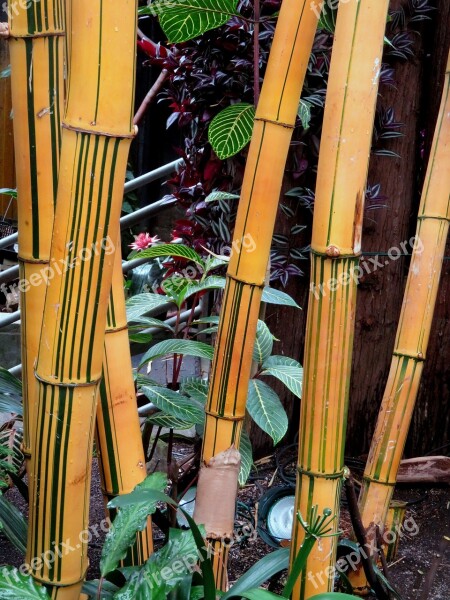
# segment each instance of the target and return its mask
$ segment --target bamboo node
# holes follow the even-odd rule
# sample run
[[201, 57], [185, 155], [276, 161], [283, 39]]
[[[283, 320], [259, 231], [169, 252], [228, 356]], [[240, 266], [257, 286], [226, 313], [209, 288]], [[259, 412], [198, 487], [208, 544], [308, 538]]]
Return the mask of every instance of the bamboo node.
[[332, 473], [330, 474], [317, 472], [307, 469], [305, 469], [298, 464], [297, 470], [300, 475], [304, 475], [311, 478], [321, 478], [329, 480], [340, 479], [345, 478], [346, 474], [345, 468], [337, 473]]
[[326, 255], [330, 258], [339, 258], [341, 254], [341, 253], [340, 249], [337, 246], [331, 245], [326, 248]]

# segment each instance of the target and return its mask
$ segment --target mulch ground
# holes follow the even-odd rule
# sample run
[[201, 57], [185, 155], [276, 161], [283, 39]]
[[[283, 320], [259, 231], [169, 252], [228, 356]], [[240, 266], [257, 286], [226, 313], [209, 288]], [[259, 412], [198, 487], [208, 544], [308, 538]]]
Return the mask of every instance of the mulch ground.
[[[432, 488], [422, 486], [412, 487], [400, 486], [395, 493], [395, 499], [411, 502], [407, 510], [407, 518], [412, 518], [417, 526], [414, 530], [415, 535], [406, 535], [401, 538], [398, 554], [394, 562], [389, 566], [389, 576], [404, 600], [450, 600], [450, 488], [446, 486]], [[270, 488], [287, 484], [280, 478], [275, 457], [257, 462], [257, 469], [253, 471], [250, 482], [238, 493], [241, 504], [240, 519], [244, 522], [254, 521], [261, 496]], [[275, 549], [268, 545], [258, 535], [246, 540], [241, 544], [233, 546], [230, 552], [229, 570], [230, 582], [234, 581], [258, 560]], [[101, 523], [104, 518], [103, 498], [100, 491], [97, 465], [94, 461], [91, 503], [91, 521], [93, 525]], [[88, 579], [97, 578], [103, 538], [102, 531], [98, 528], [99, 537], [94, 538], [90, 546], [90, 565]], [[5, 538], [0, 535], [0, 565], [10, 564], [19, 567], [23, 559]], [[340, 526], [345, 536], [352, 530], [347, 509], [343, 505]], [[26, 512], [26, 506], [17, 491], [13, 489], [7, 493], [8, 498]], [[281, 588], [282, 576], [269, 584], [275, 592]], [[155, 535], [157, 546], [163, 539], [161, 532], [155, 527]], [[289, 468], [283, 471], [282, 476], [289, 472]], [[429, 592], [424, 596], [424, 591], [428, 586]]]

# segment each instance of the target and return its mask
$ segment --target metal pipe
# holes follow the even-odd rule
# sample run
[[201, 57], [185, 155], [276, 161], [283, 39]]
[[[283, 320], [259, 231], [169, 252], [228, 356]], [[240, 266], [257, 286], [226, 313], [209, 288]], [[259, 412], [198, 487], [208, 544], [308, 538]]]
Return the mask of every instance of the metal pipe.
[[0, 328], [2, 328], [14, 323], [20, 320], [20, 311], [15, 311], [17, 312], [9, 313], [1, 313], [0, 316]]
[[[124, 188], [124, 193], [128, 193], [145, 185], [169, 175], [175, 171], [184, 164], [184, 159], [180, 159], [171, 162], [134, 179], [125, 183]], [[121, 226], [126, 227], [134, 224], [142, 217], [148, 216], [159, 210], [173, 205], [176, 201], [175, 199], [166, 201], [161, 200], [121, 218]], [[0, 249], [6, 248], [18, 242], [18, 234], [16, 233], [0, 239]]]

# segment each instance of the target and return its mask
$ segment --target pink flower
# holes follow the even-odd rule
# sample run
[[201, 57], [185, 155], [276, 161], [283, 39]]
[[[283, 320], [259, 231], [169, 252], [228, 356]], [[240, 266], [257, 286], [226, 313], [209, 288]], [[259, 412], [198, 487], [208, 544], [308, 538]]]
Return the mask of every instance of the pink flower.
[[135, 237], [135, 241], [129, 246], [134, 250], [139, 251], [144, 250], [156, 244], [161, 241], [158, 236], [151, 236], [147, 233], [142, 233]]

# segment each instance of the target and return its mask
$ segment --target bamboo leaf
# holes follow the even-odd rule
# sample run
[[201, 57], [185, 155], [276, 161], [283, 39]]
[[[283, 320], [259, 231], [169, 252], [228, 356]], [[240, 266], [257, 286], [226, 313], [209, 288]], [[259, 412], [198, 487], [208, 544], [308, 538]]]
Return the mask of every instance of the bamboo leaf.
[[169, 305], [167, 297], [157, 294], [149, 293], [145, 293], [134, 296], [127, 301], [127, 318], [128, 322], [133, 322], [134, 320], [139, 318], [151, 311]]
[[192, 428], [195, 423], [189, 422], [177, 418], [171, 415], [161, 412], [148, 417], [147, 421], [159, 427], [177, 430], [187, 430]]
[[214, 349], [207, 344], [200, 342], [189, 340], [172, 339], [160, 342], [151, 347], [141, 360], [140, 366], [155, 359], [169, 354], [186, 355], [213, 360]]
[[255, 115], [255, 110], [253, 105], [246, 103], [239, 103], [228, 107], [214, 117], [209, 127], [208, 136], [212, 147], [214, 151], [222, 161], [236, 154], [249, 143], [252, 135]]
[[50, 597], [44, 587], [37, 585], [31, 576], [22, 574], [20, 571], [13, 567], [5, 566], [0, 569], [0, 598], [3, 600], [49, 600]]
[[248, 591], [257, 587], [279, 572], [288, 568], [289, 564], [289, 558], [290, 550], [287, 548], [282, 548], [267, 555], [248, 570], [231, 588], [231, 589], [222, 596], [221, 600], [227, 600], [232, 597], [243, 595]]
[[265, 323], [261, 320], [258, 321], [255, 343], [253, 353], [253, 359], [259, 364], [261, 364], [271, 355], [273, 347], [273, 337], [269, 329]]
[[[122, 508], [118, 511], [113, 523], [106, 537], [102, 551], [102, 555], [100, 564], [102, 577], [116, 568], [120, 560], [125, 557], [128, 549], [135, 541], [137, 531], [141, 531], [147, 526], [147, 517], [156, 510], [157, 499], [153, 501], [137, 502], [128, 507]], [[147, 477], [144, 481], [135, 488], [135, 491], [146, 491], [150, 490], [162, 493], [167, 484], [167, 479], [165, 474], [161, 473], [153, 473]]]
[[262, 296], [262, 301], [266, 303], [278, 305], [290, 306], [298, 308], [301, 308], [294, 300], [293, 298], [284, 292], [275, 289], [267, 286], [264, 289]]
[[263, 364], [263, 368], [268, 368], [282, 366], [286, 366], [301, 367], [301, 364], [296, 360], [289, 357], [278, 355], [274, 355], [266, 359]]
[[283, 438], [287, 431], [288, 425], [288, 421], [286, 413], [277, 394], [268, 385], [261, 381], [253, 378], [249, 383], [248, 397], [247, 402], [247, 409], [250, 415], [258, 426], [270, 436], [276, 444]]
[[198, 555], [193, 533], [189, 530], [171, 529], [169, 533], [169, 540], [161, 549], [151, 555], [143, 567], [134, 573], [126, 584], [115, 596], [115, 600], [127, 600], [131, 599], [144, 600], [162, 600], [168, 597], [169, 593], [176, 588], [191, 571], [192, 567], [198, 561]]
[[[0, 523], [2, 526], [2, 532], [15, 547], [24, 555], [26, 551], [27, 537], [27, 523], [21, 512], [0, 493]], [[0, 598], [2, 597], [0, 592]]]
[[207, 203], [216, 202], [227, 200], [237, 200], [241, 197], [239, 195], [220, 191], [214, 191], [208, 195], [205, 199], [206, 204]]
[[194, 262], [203, 268], [204, 267], [204, 263], [200, 255], [191, 248], [181, 244], [159, 244], [146, 249], [132, 254], [131, 258], [149, 258], [172, 257], [183, 258]]
[[225, 24], [236, 11], [237, 0], [177, 0], [177, 2], [166, 2], [157, 0], [138, 10], [140, 15], [150, 14], [158, 16], [162, 28], [170, 43], [177, 43], [184, 42], [199, 36], [205, 32]]
[[303, 373], [303, 368], [294, 366], [279, 365], [274, 367], [265, 368], [260, 375], [270, 375], [276, 378], [286, 385], [286, 386], [293, 394], [299, 398], [301, 398], [302, 393]]
[[151, 402], [166, 414], [176, 418], [187, 423], [202, 425], [204, 422], [205, 415], [203, 406], [193, 400], [166, 388], [162, 387], [143, 387], [142, 391], [148, 399]]
[[241, 462], [239, 476], [239, 485], [244, 486], [247, 481], [251, 471], [253, 464], [253, 460], [252, 447], [250, 439], [247, 433], [244, 430], [241, 435], [239, 450], [241, 457]]

